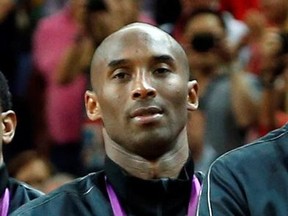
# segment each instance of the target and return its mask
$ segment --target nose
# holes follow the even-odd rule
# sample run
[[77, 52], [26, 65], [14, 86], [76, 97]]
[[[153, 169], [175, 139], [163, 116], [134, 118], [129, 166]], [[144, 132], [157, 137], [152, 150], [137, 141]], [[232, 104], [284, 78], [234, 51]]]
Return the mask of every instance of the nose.
[[136, 78], [134, 88], [133, 86], [132, 95], [132, 99], [135, 100], [140, 99], [153, 98], [156, 96], [156, 92], [155, 88], [151, 85], [149, 80], [145, 76], [145, 75], [140, 76], [142, 77]]

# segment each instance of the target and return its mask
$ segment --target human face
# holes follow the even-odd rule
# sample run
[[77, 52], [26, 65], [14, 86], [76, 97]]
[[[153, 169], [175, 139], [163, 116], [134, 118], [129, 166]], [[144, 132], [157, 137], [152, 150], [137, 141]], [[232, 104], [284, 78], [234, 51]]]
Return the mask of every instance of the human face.
[[[91, 119], [102, 118], [105, 129], [111, 140], [121, 146], [128, 151], [147, 158], [156, 158], [173, 148], [176, 143], [180, 133], [184, 130], [187, 119], [187, 107], [192, 110], [197, 108], [198, 101], [196, 93], [197, 87], [196, 81], [188, 82], [188, 76], [189, 74], [187, 62], [184, 52], [174, 40], [163, 32], [153, 27], [140, 28], [132, 27], [116, 33], [106, 40], [94, 57], [92, 69], [92, 84], [94, 92], [86, 92], [86, 106], [88, 115]], [[109, 141], [105, 140], [106, 146]]]
[[[200, 14], [191, 19], [187, 24], [185, 31], [185, 38], [187, 47], [187, 51], [189, 58], [190, 65], [192, 69], [210, 68], [216, 67], [223, 62], [223, 58], [222, 53], [224, 53], [227, 51], [223, 51], [228, 47], [223, 46], [228, 43], [225, 39], [225, 31], [223, 27], [220, 22], [219, 18], [212, 14]], [[217, 42], [213, 47], [205, 52], [199, 52], [192, 47], [190, 43], [191, 39], [197, 34], [207, 33], [213, 35]]]

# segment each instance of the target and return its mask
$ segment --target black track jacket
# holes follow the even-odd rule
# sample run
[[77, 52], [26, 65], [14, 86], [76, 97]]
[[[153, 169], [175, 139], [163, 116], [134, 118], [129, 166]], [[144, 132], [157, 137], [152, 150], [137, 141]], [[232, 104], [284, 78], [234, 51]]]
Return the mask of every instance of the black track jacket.
[[106, 177], [114, 188], [121, 205], [124, 208], [127, 215], [148, 216], [182, 216], [186, 215], [191, 189], [191, 178], [194, 173], [193, 161], [189, 160], [181, 172], [178, 179], [165, 179], [165, 181], [157, 179], [153, 180], [144, 180], [128, 175], [123, 169], [107, 158], [105, 164], [105, 171], [101, 171], [96, 173], [92, 173], [82, 178], [77, 179], [59, 188], [54, 191], [31, 202], [14, 212], [13, 216], [78, 216], [112, 216], [113, 214], [110, 201], [107, 194], [105, 183]]
[[34, 189], [27, 185], [12, 178], [8, 178], [8, 173], [6, 168], [3, 164], [0, 169], [0, 191], [1, 197], [7, 187], [9, 189], [10, 197], [9, 205], [8, 214], [9, 215], [18, 208], [24, 204], [42, 195], [43, 195], [43, 193], [35, 189]]
[[221, 156], [211, 165], [203, 184], [203, 188], [198, 211], [198, 216], [278, 216], [288, 216], [288, 125], [284, 126], [271, 132], [265, 136], [252, 143], [231, 151]]

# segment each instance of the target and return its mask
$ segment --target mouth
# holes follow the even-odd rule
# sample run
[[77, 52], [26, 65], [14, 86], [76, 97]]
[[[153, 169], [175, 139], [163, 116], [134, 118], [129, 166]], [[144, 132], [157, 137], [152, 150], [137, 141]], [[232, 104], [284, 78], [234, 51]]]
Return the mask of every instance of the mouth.
[[144, 107], [138, 108], [132, 112], [130, 116], [136, 123], [143, 124], [147, 124], [154, 123], [158, 121], [162, 118], [163, 114], [163, 110], [158, 107], [154, 106], [149, 106], [151, 107]]

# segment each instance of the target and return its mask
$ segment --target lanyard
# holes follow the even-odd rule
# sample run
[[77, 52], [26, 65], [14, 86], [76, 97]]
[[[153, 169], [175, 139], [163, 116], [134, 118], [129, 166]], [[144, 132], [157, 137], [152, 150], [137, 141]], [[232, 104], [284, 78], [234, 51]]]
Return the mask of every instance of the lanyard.
[[7, 216], [8, 214], [9, 203], [10, 195], [8, 188], [6, 188], [4, 193], [0, 200], [0, 216]]
[[[201, 186], [199, 181], [195, 175], [194, 175], [192, 179], [192, 184], [190, 197], [188, 209], [188, 216], [195, 216], [196, 212], [196, 209]], [[110, 201], [114, 215], [115, 216], [124, 216], [126, 215], [124, 210], [120, 204], [120, 203], [112, 187], [108, 182], [106, 177], [105, 176], [106, 184], [106, 190], [107, 190]]]

